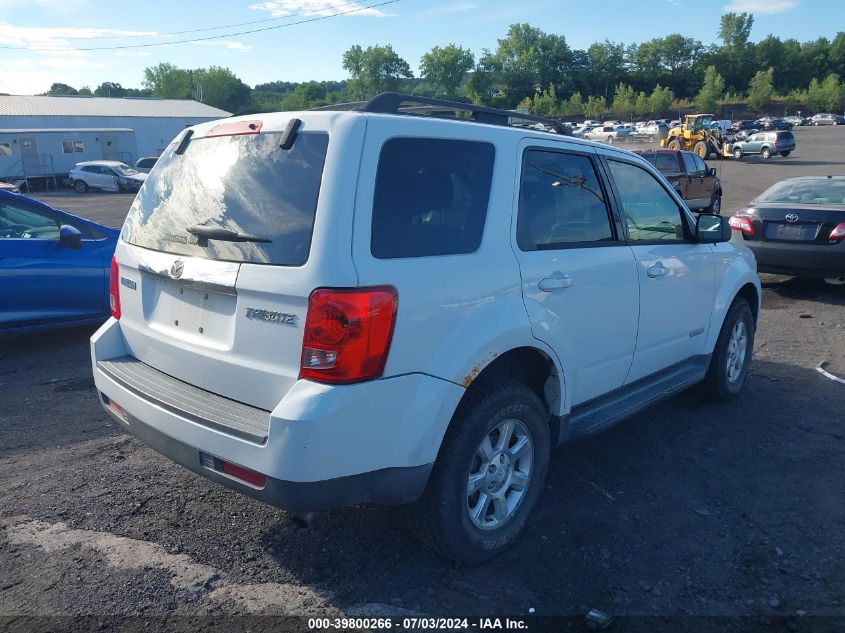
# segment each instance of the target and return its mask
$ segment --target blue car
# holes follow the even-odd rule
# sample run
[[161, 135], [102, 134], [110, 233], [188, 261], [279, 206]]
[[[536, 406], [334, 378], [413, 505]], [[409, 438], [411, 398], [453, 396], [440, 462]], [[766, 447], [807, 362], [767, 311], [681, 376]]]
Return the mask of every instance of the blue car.
[[118, 229], [109, 228], [62, 211], [26, 196], [0, 191], [0, 335], [99, 322], [110, 316], [109, 289], [111, 261], [119, 233]]

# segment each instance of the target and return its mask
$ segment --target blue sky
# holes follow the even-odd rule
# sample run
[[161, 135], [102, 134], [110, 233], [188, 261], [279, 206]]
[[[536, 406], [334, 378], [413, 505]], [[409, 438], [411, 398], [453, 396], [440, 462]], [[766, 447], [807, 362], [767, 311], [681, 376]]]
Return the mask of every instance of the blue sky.
[[[457, 42], [479, 55], [483, 48], [494, 48], [511, 23], [528, 22], [548, 32], [563, 34], [572, 48], [584, 48], [603, 38], [630, 43], [678, 32], [709, 43], [715, 40], [721, 13], [749, 11], [756, 17], [751, 39], [758, 40], [770, 34], [807, 41], [822, 36], [830, 38], [845, 27], [841, 0], [604, 0], [601, 4], [575, 0], [404, 0], [369, 9], [381, 0], [254, 0], [106, 2], [94, 0], [0, 0], [0, 45], [46, 50], [35, 51], [0, 49], [0, 93], [31, 94], [46, 91], [53, 81], [94, 88], [103, 81], [116, 81], [127, 87], [140, 87], [144, 67], [166, 61], [187, 68], [215, 65], [227, 66], [249, 85], [277, 80], [345, 79], [340, 57], [351, 45], [392, 44], [417, 74], [420, 56], [434, 46]], [[132, 45], [221, 35], [225, 37], [204, 42], [118, 50], [81, 51], [68, 48]], [[184, 35], [161, 34], [269, 19], [274, 21]], [[343, 12], [351, 13], [252, 34], [234, 35], [238, 31], [288, 24]]]

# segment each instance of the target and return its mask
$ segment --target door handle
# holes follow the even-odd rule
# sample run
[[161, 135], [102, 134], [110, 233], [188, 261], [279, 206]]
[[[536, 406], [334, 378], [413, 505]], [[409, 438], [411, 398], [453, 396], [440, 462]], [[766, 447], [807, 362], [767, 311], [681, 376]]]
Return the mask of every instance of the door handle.
[[570, 288], [573, 285], [573, 281], [570, 277], [556, 274], [558, 276], [550, 276], [539, 281], [538, 286], [541, 291], [546, 292], [551, 292], [555, 290]]
[[647, 269], [647, 275], [652, 278], [657, 278], [662, 277], [666, 275], [670, 272], [670, 269], [664, 266], [661, 261], [657, 263], [657, 264]]

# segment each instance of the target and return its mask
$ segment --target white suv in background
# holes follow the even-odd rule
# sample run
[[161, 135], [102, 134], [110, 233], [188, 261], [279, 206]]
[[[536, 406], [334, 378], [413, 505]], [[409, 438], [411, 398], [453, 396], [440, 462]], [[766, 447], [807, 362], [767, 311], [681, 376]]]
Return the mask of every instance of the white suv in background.
[[80, 193], [84, 193], [91, 189], [116, 192], [134, 192], [139, 190], [148, 175], [122, 162], [101, 160], [103, 161], [89, 161], [76, 164], [69, 174], [70, 184]]
[[[195, 473], [302, 517], [333, 507], [360, 503], [411, 504], [410, 524], [423, 541], [450, 558], [473, 563], [494, 556], [517, 537], [542, 493], [552, 448], [596, 432], [698, 382], [716, 400], [737, 396], [748, 374], [761, 295], [753, 255], [731, 242], [727, 218], [703, 214], [696, 219], [664, 178], [648, 162], [626, 151], [513, 124], [512, 112], [386, 93], [353, 111], [315, 111], [253, 115], [196, 125], [170, 144], [129, 211], [111, 270], [112, 317], [92, 338], [93, 373], [101, 401], [126, 430]], [[405, 103], [469, 109], [475, 121], [406, 115]]]

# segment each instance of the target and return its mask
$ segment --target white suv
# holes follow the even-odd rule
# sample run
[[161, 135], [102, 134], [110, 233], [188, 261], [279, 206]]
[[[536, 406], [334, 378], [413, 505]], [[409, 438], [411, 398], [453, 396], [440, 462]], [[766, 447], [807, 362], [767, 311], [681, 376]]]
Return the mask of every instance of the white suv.
[[128, 431], [193, 472], [303, 517], [327, 508], [368, 502], [411, 505], [412, 526], [435, 550], [460, 561], [477, 562], [493, 556], [517, 537], [541, 494], [552, 448], [600, 430], [698, 382], [720, 401], [736, 396], [748, 374], [761, 289], [751, 251], [731, 243], [727, 218], [703, 214], [696, 220], [677, 193], [649, 163], [629, 152], [513, 124], [513, 113], [460, 104], [476, 121], [410, 115], [405, 100], [439, 114], [448, 102], [385, 93], [355, 110], [262, 114], [196, 125], [169, 145], [130, 209], [115, 255], [111, 276], [112, 317], [92, 338], [93, 370], [101, 401]]

